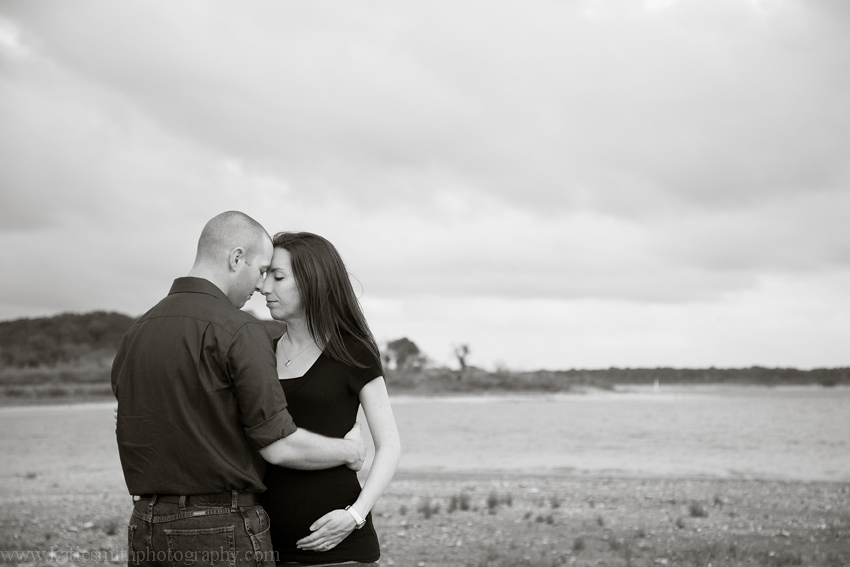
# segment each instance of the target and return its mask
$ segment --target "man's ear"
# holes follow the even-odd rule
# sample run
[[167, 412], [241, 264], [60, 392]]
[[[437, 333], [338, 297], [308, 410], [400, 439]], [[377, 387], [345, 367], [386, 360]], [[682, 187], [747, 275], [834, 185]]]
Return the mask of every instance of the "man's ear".
[[244, 248], [238, 247], [232, 250], [229, 256], [229, 265], [230, 271], [237, 271], [239, 268], [239, 264], [245, 262], [245, 257]]

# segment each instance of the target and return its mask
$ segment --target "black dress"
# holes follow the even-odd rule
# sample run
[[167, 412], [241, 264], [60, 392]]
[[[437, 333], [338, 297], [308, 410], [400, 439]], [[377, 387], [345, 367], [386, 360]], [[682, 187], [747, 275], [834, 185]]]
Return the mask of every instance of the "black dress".
[[[315, 471], [301, 471], [267, 464], [264, 480], [267, 490], [261, 496], [262, 505], [270, 516], [272, 542], [280, 562], [325, 563], [350, 561], [373, 562], [380, 558], [380, 548], [370, 512], [363, 528], [354, 531], [334, 548], [325, 552], [298, 550], [295, 542], [311, 534], [309, 526], [326, 513], [353, 504], [359, 495], [361, 488], [356, 472], [344, 466]], [[354, 426], [359, 406], [359, 393], [364, 385], [383, 374], [380, 361], [358, 342], [350, 341], [345, 344], [354, 358], [367, 366], [362, 368], [347, 365], [332, 359], [323, 353], [302, 377], [280, 380], [288, 405], [288, 409], [297, 426], [328, 437], [342, 438]]]

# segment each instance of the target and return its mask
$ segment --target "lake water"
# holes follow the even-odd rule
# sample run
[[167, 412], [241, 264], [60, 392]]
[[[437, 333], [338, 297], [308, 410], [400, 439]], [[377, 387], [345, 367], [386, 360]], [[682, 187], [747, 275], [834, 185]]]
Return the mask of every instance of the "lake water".
[[400, 399], [394, 402], [405, 448], [402, 466], [410, 469], [564, 471], [576, 473], [770, 478], [850, 481], [850, 388], [815, 388], [682, 387], [653, 393], [651, 389], [632, 388], [624, 393], [440, 400]]
[[[393, 397], [392, 401], [403, 444], [402, 470], [431, 471], [483, 471], [564, 472], [572, 474], [739, 477], [850, 481], [850, 388], [814, 388], [681, 387], [653, 393], [651, 389], [634, 388], [616, 393], [578, 395], [538, 395], [437, 398]], [[111, 403], [73, 406], [0, 408], [0, 476], [100, 473], [120, 484], [121, 474], [115, 442]]]

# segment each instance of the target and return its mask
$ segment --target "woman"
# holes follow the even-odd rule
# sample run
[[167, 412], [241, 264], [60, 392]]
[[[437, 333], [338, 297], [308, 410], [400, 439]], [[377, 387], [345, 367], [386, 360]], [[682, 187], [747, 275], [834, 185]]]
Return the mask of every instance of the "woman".
[[268, 465], [264, 483], [268, 486], [261, 502], [270, 516], [272, 541], [280, 564], [374, 563], [380, 558], [380, 550], [370, 511], [393, 477], [400, 457], [400, 443], [381, 368], [380, 355], [353, 291], [345, 266], [335, 247], [325, 239], [315, 234], [283, 232], [274, 236], [274, 255], [262, 289], [273, 318], [286, 323], [286, 333], [276, 341], [279, 380], [288, 401], [288, 408], [298, 426], [331, 437], [342, 437], [353, 425], [361, 404], [375, 445], [374, 461], [362, 489], [355, 472], [343, 466], [327, 470], [303, 471]]

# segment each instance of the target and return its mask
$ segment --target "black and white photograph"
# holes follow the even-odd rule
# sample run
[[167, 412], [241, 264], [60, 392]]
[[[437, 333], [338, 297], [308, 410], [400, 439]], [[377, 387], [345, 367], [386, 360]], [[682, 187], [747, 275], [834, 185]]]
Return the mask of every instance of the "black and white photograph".
[[0, 557], [0, 567], [80, 566], [667, 567], [850, 567], [850, 3], [840, 0], [565, 0], [428, 2], [0, 0]]

